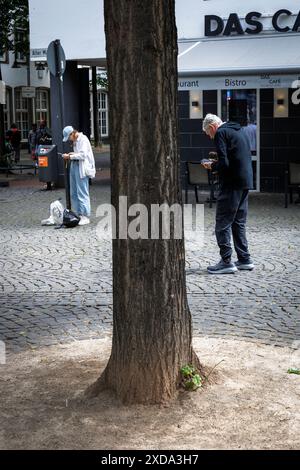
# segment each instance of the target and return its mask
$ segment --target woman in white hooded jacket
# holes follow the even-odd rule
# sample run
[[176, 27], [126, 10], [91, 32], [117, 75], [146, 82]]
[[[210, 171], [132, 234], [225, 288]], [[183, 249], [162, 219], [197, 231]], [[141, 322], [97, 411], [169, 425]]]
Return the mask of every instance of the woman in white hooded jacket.
[[66, 126], [63, 131], [63, 141], [65, 142], [69, 141], [73, 143], [73, 152], [63, 154], [64, 160], [70, 160], [70, 192], [72, 205], [72, 209], [80, 216], [80, 220], [79, 225], [85, 225], [90, 223], [90, 216], [91, 210], [89, 190], [89, 178], [94, 178], [96, 173], [94, 156], [89, 139], [82, 133], [78, 131], [71, 126]]

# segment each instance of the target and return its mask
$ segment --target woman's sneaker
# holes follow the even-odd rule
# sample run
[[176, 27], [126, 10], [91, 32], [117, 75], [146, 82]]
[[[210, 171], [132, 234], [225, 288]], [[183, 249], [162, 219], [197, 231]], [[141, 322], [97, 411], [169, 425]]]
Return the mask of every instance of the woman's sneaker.
[[255, 267], [255, 266], [251, 259], [250, 259], [246, 261], [239, 261], [235, 262], [235, 266], [236, 266], [238, 270], [250, 270], [250, 271], [254, 269]]
[[86, 225], [90, 223], [90, 219], [89, 218], [85, 216], [81, 216], [80, 220], [78, 225], [81, 226]]
[[210, 274], [231, 274], [237, 272], [238, 269], [237, 268], [234, 263], [230, 262], [232, 261], [226, 262], [222, 259], [221, 258], [220, 262], [213, 266], [209, 266], [207, 269]]

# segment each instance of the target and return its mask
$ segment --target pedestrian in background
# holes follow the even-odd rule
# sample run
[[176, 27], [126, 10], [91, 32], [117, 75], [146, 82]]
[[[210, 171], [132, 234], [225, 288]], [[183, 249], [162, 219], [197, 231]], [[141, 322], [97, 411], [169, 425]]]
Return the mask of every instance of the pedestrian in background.
[[36, 135], [36, 147], [38, 147], [40, 145], [51, 145], [52, 143], [52, 134], [51, 130], [47, 127], [47, 123], [46, 120], [42, 120], [40, 123], [39, 129], [37, 130]]
[[[251, 151], [249, 139], [241, 129], [240, 124], [233, 122], [223, 123], [219, 117], [208, 113], [203, 122], [203, 130], [215, 143], [218, 156], [218, 162], [202, 163], [205, 168], [213, 171], [217, 171], [219, 175], [220, 191], [217, 199], [216, 216], [216, 226], [215, 231], [221, 257], [220, 262], [207, 268], [209, 273], [216, 274], [234, 273], [238, 270], [251, 270], [255, 267], [249, 255], [246, 233], [246, 224], [248, 209], [248, 190], [253, 188], [253, 177]], [[232, 254], [231, 239], [232, 234], [238, 261], [234, 264], [231, 259]]]
[[20, 151], [22, 136], [21, 138], [21, 133], [18, 128], [16, 124], [12, 123], [10, 130], [8, 130], [6, 135], [13, 149], [15, 163], [18, 163], [20, 160]]
[[251, 150], [251, 154], [254, 156], [256, 155], [257, 147], [257, 128], [256, 124], [249, 122], [248, 121], [247, 126], [243, 127], [242, 126], [242, 130], [245, 134], [249, 140]]
[[29, 152], [31, 155], [32, 160], [36, 161], [37, 160], [36, 151], [37, 130], [37, 124], [33, 124], [31, 129], [28, 135], [28, 146]]
[[63, 131], [63, 141], [67, 143], [68, 139], [73, 145], [73, 152], [63, 154], [64, 161], [70, 161], [70, 193], [72, 205], [72, 209], [80, 216], [80, 220], [79, 225], [85, 225], [90, 223], [90, 218], [91, 208], [89, 190], [89, 178], [94, 178], [96, 173], [94, 156], [90, 142], [87, 136], [70, 126], [66, 126]]

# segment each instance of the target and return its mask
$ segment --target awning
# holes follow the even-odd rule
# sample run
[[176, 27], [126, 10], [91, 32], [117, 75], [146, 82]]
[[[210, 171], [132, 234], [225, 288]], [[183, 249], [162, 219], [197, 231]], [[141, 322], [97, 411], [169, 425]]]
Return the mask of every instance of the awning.
[[274, 73], [300, 73], [300, 35], [285, 35], [262, 37], [225, 38], [213, 40], [205, 39], [179, 42], [178, 70], [180, 76], [200, 76], [209, 75], [211, 76], [228, 74], [232, 75]]

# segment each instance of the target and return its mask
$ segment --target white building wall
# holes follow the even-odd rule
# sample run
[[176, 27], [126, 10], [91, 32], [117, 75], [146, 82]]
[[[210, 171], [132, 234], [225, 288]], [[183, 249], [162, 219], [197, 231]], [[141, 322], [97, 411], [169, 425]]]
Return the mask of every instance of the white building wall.
[[[104, 17], [103, 12], [103, 0], [89, 0], [87, 4], [86, 0], [52, 0], [46, 3], [39, 0], [29, 0], [30, 18], [30, 37], [31, 49], [47, 48], [50, 42], [56, 39], [60, 39], [65, 51], [68, 60], [97, 59], [106, 57], [105, 48]], [[179, 39], [188, 38], [200, 38], [204, 36], [204, 16], [213, 14], [226, 19], [232, 13], [238, 13], [241, 18], [251, 11], [258, 11], [266, 18], [262, 20], [266, 29], [272, 26], [272, 14], [281, 9], [287, 9], [296, 14], [299, 12], [300, 6], [297, 0], [252, 0], [176, 0], [176, 17]], [[291, 26], [293, 18], [283, 20]]]
[[[46, 3], [39, 0], [29, 0], [31, 29], [30, 33], [31, 49], [46, 48], [50, 42], [59, 38], [65, 50], [67, 59], [72, 60], [104, 58], [106, 56], [105, 49], [104, 17], [103, 12], [103, 0], [89, 0], [87, 4], [86, 0], [52, 0]], [[271, 26], [271, 16], [280, 9], [287, 9], [296, 14], [300, 8], [298, 0], [265, 0], [265, 2], [258, 0], [176, 0], [176, 19], [179, 39], [188, 38], [200, 38], [204, 36], [204, 16], [213, 14], [227, 19], [230, 13], [238, 13], [241, 18], [251, 11], [258, 11], [265, 17], [264, 21], [266, 28]]]
[[[10, 64], [1, 63], [1, 67], [3, 79], [10, 87], [28, 86], [39, 87], [50, 87], [50, 80], [49, 73], [48, 69], [44, 70], [42, 79], [38, 77], [38, 73], [34, 64], [31, 61], [30, 68], [30, 77], [28, 77], [28, 67], [25, 65], [20, 65], [20, 68], [11, 68], [14, 60], [14, 56], [10, 53]], [[30, 83], [27, 82], [29, 78]]]
[[[267, 28], [272, 26], [272, 21], [271, 17], [277, 11], [281, 9], [288, 9], [293, 13], [298, 14], [300, 7], [298, 0], [266, 0], [263, 2], [259, 0], [186, 0], [176, 0], [176, 17], [179, 39], [183, 39], [200, 38], [204, 37], [204, 15], [216, 15], [222, 18], [228, 18], [231, 13], [238, 13], [240, 17], [245, 17], [247, 13], [256, 11], [267, 17], [263, 22]], [[291, 25], [291, 19], [286, 22]]]

